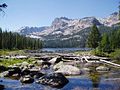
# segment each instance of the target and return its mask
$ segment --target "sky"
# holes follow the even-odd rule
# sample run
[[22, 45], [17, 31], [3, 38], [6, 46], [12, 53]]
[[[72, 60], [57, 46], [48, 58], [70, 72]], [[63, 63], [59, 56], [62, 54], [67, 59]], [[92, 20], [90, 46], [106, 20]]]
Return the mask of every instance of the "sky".
[[118, 4], [119, 0], [0, 0], [0, 4], [5, 3], [9, 6], [5, 9], [4, 8], [5, 14], [5, 16], [1, 11], [0, 14], [0, 27], [4, 30], [13, 31], [17, 31], [22, 27], [28, 26], [31, 27], [37, 27], [46, 26], [50, 26], [53, 20], [57, 17], [67, 17], [71, 19], [77, 19], [86, 17], [93, 16], [101, 18], [109, 16], [112, 13], [118, 11]]

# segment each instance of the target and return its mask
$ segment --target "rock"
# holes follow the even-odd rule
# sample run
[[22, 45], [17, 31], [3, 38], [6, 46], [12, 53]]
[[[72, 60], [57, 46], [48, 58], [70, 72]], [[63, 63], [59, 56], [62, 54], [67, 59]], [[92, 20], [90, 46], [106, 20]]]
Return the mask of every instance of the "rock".
[[62, 73], [54, 73], [46, 75], [45, 75], [38, 79], [40, 80], [36, 81], [36, 82], [44, 85], [48, 85], [55, 88], [62, 88], [63, 87], [69, 82]]
[[60, 57], [54, 57], [56, 58], [52, 58], [49, 62], [52, 64], [55, 64], [60, 62], [61, 60], [62, 62], [62, 58]]
[[11, 67], [9, 67], [10, 69], [9, 70], [4, 72], [3, 75], [6, 77], [12, 76], [14, 74], [21, 74], [21, 69], [19, 67], [15, 66]]
[[3, 82], [3, 80], [0, 80], [0, 82]]
[[5, 88], [5, 86], [4, 85], [0, 85], [0, 90], [4, 90]]
[[44, 65], [43, 64], [42, 69], [48, 69], [51, 68], [47, 65]]
[[42, 65], [46, 65], [50, 66], [52, 64], [50, 62], [44, 61], [43, 60]]
[[56, 72], [58, 73], [58, 72], [63, 74], [66, 75], [79, 75], [81, 73], [80, 69], [74, 66], [70, 65], [63, 65], [63, 66], [59, 68]]
[[30, 70], [28, 68], [24, 68], [25, 69], [22, 69], [21, 73], [22, 77], [24, 75], [29, 75], [30, 74]]
[[0, 77], [8, 77], [9, 75], [9, 71], [5, 71], [1, 73], [0, 72]]
[[42, 60], [37, 60], [36, 64], [37, 62], [37, 65], [41, 66], [43, 62]]
[[14, 74], [11, 76], [15, 77], [19, 77], [21, 76], [17, 73], [18, 74]]
[[93, 62], [89, 62], [87, 63], [83, 66], [87, 68], [88, 67], [99, 66], [100, 64], [101, 63]]
[[100, 66], [95, 69], [98, 71], [109, 71], [111, 69], [109, 68], [104, 66]]
[[34, 81], [34, 80], [30, 75], [26, 75], [26, 76], [20, 78], [20, 82], [25, 83], [33, 83]]
[[86, 75], [84, 74], [89, 74], [90, 71], [91, 73], [91, 69], [87, 68], [82, 68], [81, 70], [81, 74]]
[[50, 67], [51, 63], [46, 61], [45, 61], [43, 62], [42, 63], [42, 68], [46, 69]]
[[39, 72], [35, 74], [34, 77], [35, 78], [37, 79], [43, 76], [44, 74], [40, 72]]
[[0, 66], [0, 72], [3, 71], [7, 70], [7, 68], [5, 66], [1, 65]]
[[88, 68], [83, 68], [83, 70], [89, 72], [91, 70]]
[[54, 71], [55, 70], [57, 70], [62, 67], [63, 67], [64, 63], [63, 65], [63, 61], [60, 61], [60, 62], [53, 66]]
[[30, 64], [28, 62], [24, 61], [22, 64], [22, 66], [28, 66]]
[[28, 68], [33, 68], [34, 66], [34, 64], [30, 64], [29, 63]]
[[29, 69], [30, 73], [30, 74], [32, 77], [38, 73], [39, 71], [39, 69], [33, 68], [34, 69]]

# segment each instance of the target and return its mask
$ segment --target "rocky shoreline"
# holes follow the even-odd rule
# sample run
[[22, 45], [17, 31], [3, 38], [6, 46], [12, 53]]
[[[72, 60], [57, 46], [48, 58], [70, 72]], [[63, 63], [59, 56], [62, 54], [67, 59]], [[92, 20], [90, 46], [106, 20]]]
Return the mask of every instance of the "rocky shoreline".
[[[91, 62], [87, 62], [82, 60], [81, 57], [82, 57], [81, 55], [67, 54], [62, 54], [54, 53], [54, 56], [52, 52], [52, 54], [47, 53], [47, 54], [42, 53], [36, 54], [29, 53], [29, 58], [33, 57], [36, 59], [31, 63], [27, 63], [29, 62], [24, 61], [21, 63], [17, 63], [11, 66], [8, 66], [7, 68], [1, 65], [0, 68], [1, 69], [4, 71], [0, 73], [1, 78], [2, 77], [13, 78], [20, 81], [21, 83], [26, 84], [32, 83], [34, 82], [40, 84], [49, 86], [55, 88], [61, 88], [65, 86], [69, 81], [66, 77], [67, 76], [74, 76], [79, 75], [77, 76], [83, 75], [87, 73], [96, 72], [108, 72], [112, 69], [111, 68], [106, 66], [102, 63], [98, 63], [97, 61], [92, 61], [99, 58], [94, 56], [91, 56], [92, 58]], [[27, 55], [25, 58], [27, 57], [28, 59]], [[0, 86], [1, 88], [3, 87], [1, 86]], [[23, 60], [23, 57], [22, 58]]]

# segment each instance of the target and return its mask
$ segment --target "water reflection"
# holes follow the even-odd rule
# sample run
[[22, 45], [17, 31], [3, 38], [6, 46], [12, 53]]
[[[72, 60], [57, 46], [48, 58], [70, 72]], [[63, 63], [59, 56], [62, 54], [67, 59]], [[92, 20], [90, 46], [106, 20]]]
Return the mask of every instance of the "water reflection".
[[94, 72], [90, 72], [89, 77], [90, 78], [92, 82], [93, 88], [98, 88], [100, 83], [101, 77], [99, 72], [95, 71]]
[[[3, 80], [3, 82], [0, 82], [0, 85], [5, 85], [5, 87], [6, 89], [4, 90], [120, 90], [120, 77], [119, 79], [120, 72], [119, 70], [115, 72], [98, 72], [96, 71], [96, 67], [92, 67], [90, 72], [83, 76], [81, 75], [78, 77], [73, 77], [73, 76], [68, 78], [69, 82], [66, 86], [61, 89], [51, 88], [53, 87], [46, 86], [39, 84], [37, 84], [35, 83], [22, 85], [19, 81], [20, 80], [15, 80], [0, 78], [0, 80]], [[1, 88], [0, 90], [2, 90]]]

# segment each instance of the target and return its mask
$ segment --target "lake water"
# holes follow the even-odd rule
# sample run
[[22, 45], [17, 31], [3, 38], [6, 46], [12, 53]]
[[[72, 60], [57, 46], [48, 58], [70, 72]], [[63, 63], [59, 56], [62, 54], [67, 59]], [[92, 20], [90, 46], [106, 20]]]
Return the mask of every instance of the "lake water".
[[87, 51], [91, 49], [89, 48], [43, 48], [42, 51], [45, 52], [45, 51], [48, 52], [68, 52], [81, 51]]

